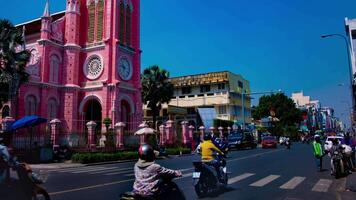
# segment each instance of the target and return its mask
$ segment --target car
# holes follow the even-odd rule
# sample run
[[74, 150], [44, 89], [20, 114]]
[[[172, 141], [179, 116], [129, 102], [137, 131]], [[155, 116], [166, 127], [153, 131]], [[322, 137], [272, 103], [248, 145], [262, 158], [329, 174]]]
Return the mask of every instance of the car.
[[277, 148], [277, 141], [276, 137], [272, 136], [266, 136], [262, 138], [262, 148]]
[[237, 148], [236, 149], [250, 148], [252, 149], [257, 147], [257, 144], [251, 132], [245, 132], [243, 133], [233, 133], [228, 136], [228, 145], [229, 149]]
[[331, 149], [332, 145], [332, 140], [337, 139], [339, 142], [339, 144], [344, 144], [344, 137], [340, 136], [328, 136], [324, 144], [324, 147], [325, 151], [329, 151]]

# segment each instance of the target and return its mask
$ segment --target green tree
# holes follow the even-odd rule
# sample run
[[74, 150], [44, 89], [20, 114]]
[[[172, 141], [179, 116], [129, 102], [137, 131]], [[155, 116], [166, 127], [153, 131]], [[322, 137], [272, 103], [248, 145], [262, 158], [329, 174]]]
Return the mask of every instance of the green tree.
[[292, 99], [291, 99], [281, 92], [276, 94], [268, 95], [263, 96], [260, 98], [258, 106], [255, 107], [252, 112], [253, 119], [259, 119], [270, 116], [270, 112], [272, 109], [275, 113], [275, 117], [280, 120], [274, 124], [275, 128], [273, 130], [274, 133], [279, 135], [286, 130], [287, 126], [289, 131], [292, 128], [289, 128], [297, 125], [301, 120], [301, 114], [300, 110], [296, 108], [295, 104]]
[[163, 69], [156, 65], [148, 67], [144, 71], [141, 78], [142, 90], [142, 94], [143, 102], [147, 104], [147, 106], [151, 109], [153, 118], [153, 126], [155, 127], [157, 116], [161, 107], [163, 103], [169, 103], [169, 102], [173, 96], [174, 89], [173, 84], [168, 81], [169, 77], [169, 73], [167, 70]]
[[26, 65], [30, 58], [30, 52], [21, 48], [24, 44], [24, 39], [22, 34], [22, 30], [17, 29], [9, 20], [4, 19], [0, 19], [0, 109], [2, 108], [3, 104], [7, 102], [10, 98], [15, 96], [21, 84], [28, 81], [29, 76], [25, 69]]
[[105, 119], [104, 117], [103, 124], [105, 125], [106, 129], [106, 133], [109, 133], [109, 128], [112, 122], [111, 118], [107, 117]]

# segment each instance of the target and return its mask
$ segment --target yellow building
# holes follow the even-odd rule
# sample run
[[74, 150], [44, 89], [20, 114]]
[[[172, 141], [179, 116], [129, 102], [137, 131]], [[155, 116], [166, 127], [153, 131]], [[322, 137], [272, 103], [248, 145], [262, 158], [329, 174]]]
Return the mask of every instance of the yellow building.
[[[249, 81], [245, 79], [241, 76], [227, 71], [217, 72], [193, 75], [171, 78], [170, 81], [175, 87], [174, 96], [168, 105], [187, 108], [188, 113], [187, 120], [194, 120], [194, 115], [198, 114], [203, 115], [200, 113], [203, 108], [208, 108], [212, 109], [210, 113], [211, 115], [215, 115], [215, 118], [224, 120], [237, 121], [242, 124], [243, 120], [242, 110], [242, 104], [244, 101], [245, 119], [245, 123], [251, 123], [251, 101], [249, 95], [245, 95], [250, 93], [250, 88]], [[243, 96], [245, 100], [241, 100]], [[204, 115], [199, 117], [204, 118]]]

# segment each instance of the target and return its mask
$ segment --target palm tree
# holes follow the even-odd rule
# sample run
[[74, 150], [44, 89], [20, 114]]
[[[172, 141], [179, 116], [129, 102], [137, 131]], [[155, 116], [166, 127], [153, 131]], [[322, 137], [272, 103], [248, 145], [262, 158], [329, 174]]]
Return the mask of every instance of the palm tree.
[[26, 65], [30, 58], [30, 52], [23, 48], [24, 42], [24, 37], [22, 31], [14, 26], [9, 20], [4, 19], [0, 19], [0, 109], [2, 108], [3, 104], [7, 102], [11, 97], [15, 96], [17, 91], [22, 83], [27, 82], [29, 76], [25, 69]]
[[155, 126], [158, 113], [163, 103], [169, 103], [169, 102], [173, 96], [174, 89], [173, 84], [168, 81], [169, 77], [169, 73], [167, 70], [163, 69], [156, 65], [150, 67], [145, 69], [143, 73], [141, 78], [142, 90], [142, 96], [143, 100], [152, 111], [153, 123], [154, 128]]

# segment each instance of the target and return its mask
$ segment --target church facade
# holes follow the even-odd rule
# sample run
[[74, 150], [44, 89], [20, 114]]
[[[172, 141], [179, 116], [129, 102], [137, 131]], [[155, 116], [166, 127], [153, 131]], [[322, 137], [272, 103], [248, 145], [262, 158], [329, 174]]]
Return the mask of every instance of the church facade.
[[94, 121], [98, 124], [98, 129], [104, 129], [102, 122], [104, 118], [112, 118], [112, 126], [118, 122], [125, 122], [127, 130], [134, 130], [142, 120], [142, 108], [140, 78], [140, 0], [62, 0], [66, 5], [66, 10], [62, 12], [51, 14], [48, 0], [42, 17], [16, 26], [23, 29], [27, 48], [31, 53], [31, 58], [26, 70], [30, 75], [30, 81], [20, 87], [17, 100], [2, 108], [9, 110], [12, 116], [17, 119], [27, 115], [38, 115], [49, 120], [57, 119], [61, 121], [62, 130], [67, 134], [85, 132], [87, 122]]

